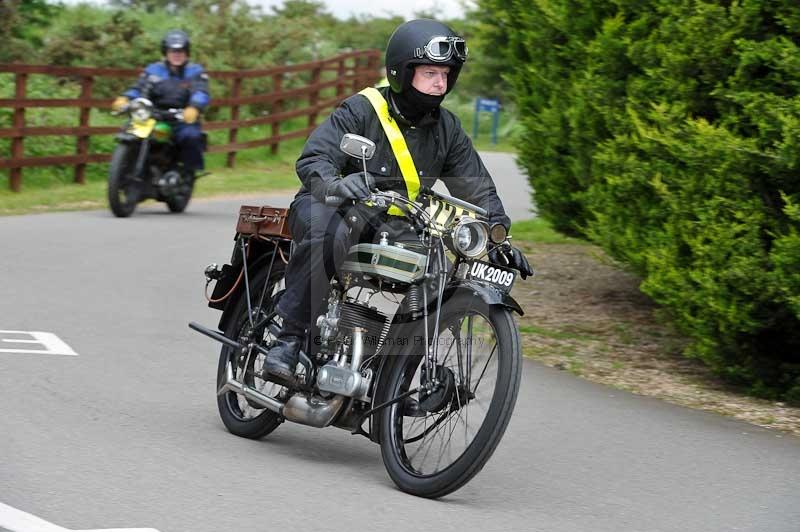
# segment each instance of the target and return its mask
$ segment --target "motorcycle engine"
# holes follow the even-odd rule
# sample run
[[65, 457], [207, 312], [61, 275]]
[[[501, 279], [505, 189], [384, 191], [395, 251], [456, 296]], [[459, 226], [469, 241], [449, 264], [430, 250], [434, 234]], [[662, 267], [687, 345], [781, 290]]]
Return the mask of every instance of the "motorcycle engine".
[[[334, 310], [339, 312], [336, 328], [352, 342], [358, 342], [349, 346], [350, 365], [331, 360], [320, 369], [317, 376], [317, 386], [320, 391], [365, 400], [372, 381], [372, 369], [361, 370], [363, 363], [377, 352], [385, 338], [390, 324], [387, 316], [376, 309], [355, 301], [346, 301]], [[360, 329], [358, 333], [353, 332], [356, 328]], [[332, 313], [330, 308], [328, 318]]]
[[156, 181], [156, 183], [162, 194], [169, 196], [177, 193], [181, 183], [181, 176], [179, 172], [174, 170], [169, 170], [161, 175]]
[[339, 327], [347, 331], [351, 331], [356, 327], [360, 327], [367, 330], [363, 335], [363, 348], [364, 360], [376, 353], [381, 346], [386, 335], [390, 324], [387, 316], [376, 309], [356, 302], [346, 301], [342, 306]]

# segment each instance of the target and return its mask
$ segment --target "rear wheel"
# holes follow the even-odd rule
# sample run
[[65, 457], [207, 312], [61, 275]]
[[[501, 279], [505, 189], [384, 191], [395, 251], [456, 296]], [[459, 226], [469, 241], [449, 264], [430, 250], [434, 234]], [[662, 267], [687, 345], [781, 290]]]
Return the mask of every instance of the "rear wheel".
[[143, 188], [143, 183], [133, 175], [139, 151], [139, 144], [118, 143], [114, 151], [110, 166], [108, 184], [108, 197], [110, 209], [116, 217], [128, 217], [133, 213], [142, 194]]
[[179, 213], [184, 211], [188, 205], [192, 195], [194, 183], [194, 172], [183, 171], [181, 174], [181, 182], [178, 186], [175, 193], [165, 201], [170, 211], [174, 213]]
[[[242, 291], [224, 335], [245, 345], [253, 341], [265, 346], [273, 339], [276, 332], [280, 327], [280, 318], [272, 315], [277, 301], [283, 289], [283, 269], [276, 262], [272, 275], [268, 280], [265, 274], [254, 276], [250, 284], [252, 317], [251, 321], [247, 303], [246, 292]], [[258, 439], [270, 433], [282, 423], [283, 419], [276, 413], [247, 400], [244, 396], [231, 391], [225, 391], [217, 394], [217, 403], [221, 419], [228, 430], [235, 435], [252, 439]], [[225, 345], [221, 350], [218, 367], [217, 386], [219, 391], [227, 379], [227, 368], [230, 363], [235, 379], [269, 397], [277, 398], [284, 390], [281, 386], [263, 379], [264, 355], [254, 349], [236, 350]], [[263, 301], [259, 304], [263, 292]]]
[[[381, 417], [381, 450], [384, 463], [391, 478], [401, 490], [419, 496], [434, 498], [443, 496], [460, 488], [479, 472], [491, 456], [503, 435], [514, 408], [520, 381], [520, 340], [511, 312], [502, 307], [490, 306], [470, 291], [457, 293], [443, 304], [438, 338], [431, 340], [431, 345], [438, 345], [438, 363], [435, 368], [436, 379], [440, 384], [432, 393], [411, 395], [409, 399], [393, 404]], [[388, 398], [396, 397], [414, 388], [423, 389], [432, 371], [427, 366], [424, 348], [417, 348], [417, 352], [406, 354], [393, 366], [386, 381]], [[421, 323], [408, 346], [424, 344], [415, 340], [426, 337]], [[434, 328], [429, 326], [431, 337]]]

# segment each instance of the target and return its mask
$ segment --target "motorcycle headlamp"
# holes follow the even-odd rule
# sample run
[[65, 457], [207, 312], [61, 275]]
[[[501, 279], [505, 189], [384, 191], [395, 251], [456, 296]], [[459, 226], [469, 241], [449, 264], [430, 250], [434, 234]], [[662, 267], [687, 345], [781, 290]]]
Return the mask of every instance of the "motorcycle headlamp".
[[422, 59], [426, 58], [436, 63], [449, 61], [454, 55], [461, 63], [465, 62], [468, 54], [468, 49], [465, 41], [462, 37], [448, 36], [438, 36], [433, 38], [422, 48], [415, 49], [415, 55], [418, 59]]
[[153, 105], [151, 101], [144, 98], [137, 98], [132, 101], [129, 108], [131, 116], [135, 121], [143, 122], [149, 119], [152, 115]]
[[490, 240], [494, 243], [497, 244], [503, 243], [507, 239], [508, 232], [504, 224], [496, 223], [491, 226], [489, 233]]
[[458, 223], [452, 231], [451, 236], [454, 249], [458, 254], [466, 258], [474, 258], [483, 254], [486, 250], [489, 238], [488, 230], [485, 224], [468, 217], [463, 217]]

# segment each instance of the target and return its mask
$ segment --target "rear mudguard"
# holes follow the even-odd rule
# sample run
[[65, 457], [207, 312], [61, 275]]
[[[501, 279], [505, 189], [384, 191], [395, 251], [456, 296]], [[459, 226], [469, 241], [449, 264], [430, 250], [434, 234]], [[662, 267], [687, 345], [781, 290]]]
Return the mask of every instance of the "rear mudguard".
[[[273, 263], [273, 256], [276, 251], [276, 246], [270, 241], [251, 239], [251, 253], [247, 272], [248, 278], [251, 282], [259, 272], [269, 268], [271, 263], [273, 269], [286, 267], [278, 253]], [[233, 287], [242, 270], [241, 252], [239, 247], [239, 241], [237, 237], [232, 263], [223, 267], [223, 276], [216, 285], [212, 299], [221, 296]], [[218, 326], [219, 331], [225, 331], [234, 311], [235, 306], [245, 289], [245, 284], [243, 279], [225, 300], [219, 303], [209, 303], [210, 307], [223, 310]], [[291, 242], [287, 240], [279, 240], [278, 245], [283, 252], [283, 256], [289, 258]]]
[[[407, 311], [404, 300], [394, 317], [385, 343], [388, 349], [381, 358], [374, 380], [376, 393], [373, 394], [372, 408], [391, 399], [388, 395], [387, 381], [393, 365], [402, 362], [404, 351], [412, 347], [415, 341], [412, 337], [415, 328], [422, 319], [411, 320]], [[446, 287], [443, 296], [445, 302], [458, 291], [471, 290], [475, 296], [480, 298], [490, 306], [501, 306], [524, 316], [524, 312], [516, 300], [508, 294], [497, 289], [490, 285], [470, 280], [458, 280]], [[376, 443], [380, 443], [380, 418], [383, 412], [377, 411], [372, 417], [370, 439]], [[435, 306], [430, 305], [434, 308], [429, 308], [429, 313], [435, 312]]]

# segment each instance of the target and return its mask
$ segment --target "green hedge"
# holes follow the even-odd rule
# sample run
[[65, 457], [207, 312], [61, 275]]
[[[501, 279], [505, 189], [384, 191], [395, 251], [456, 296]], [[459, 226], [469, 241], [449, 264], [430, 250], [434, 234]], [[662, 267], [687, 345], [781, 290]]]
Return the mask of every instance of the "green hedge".
[[480, 0], [480, 9], [497, 21], [493, 34], [502, 36], [504, 73], [522, 117], [524, 133], [518, 147], [522, 163], [529, 173], [539, 211], [561, 231], [590, 238], [643, 276], [642, 290], [669, 309], [677, 324], [696, 340], [687, 352], [759, 395], [800, 403], [800, 49], [800, 3], [790, 0]]

